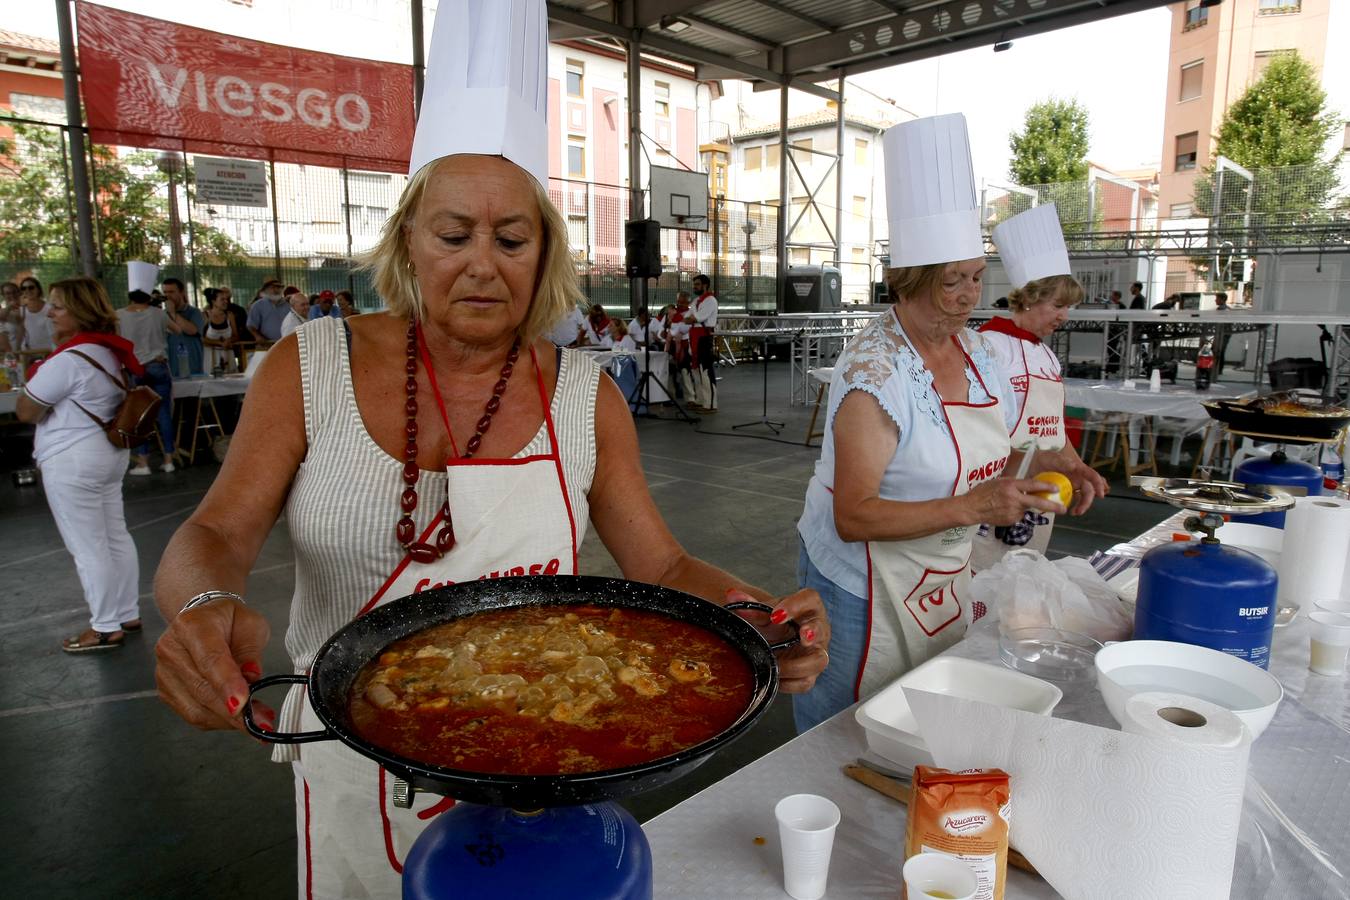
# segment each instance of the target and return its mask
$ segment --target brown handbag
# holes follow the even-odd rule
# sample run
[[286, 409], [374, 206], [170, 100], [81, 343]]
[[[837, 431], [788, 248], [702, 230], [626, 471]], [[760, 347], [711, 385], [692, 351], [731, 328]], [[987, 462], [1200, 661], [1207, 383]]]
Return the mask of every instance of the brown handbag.
[[104, 421], [79, 404], [74, 404], [102, 428], [111, 444], [120, 449], [130, 449], [148, 442], [155, 433], [157, 414], [164, 400], [149, 386], [130, 386], [130, 379], [124, 369], [122, 379], [117, 378], [93, 358], [77, 350], [72, 349], [68, 351], [83, 358], [102, 372], [126, 394], [110, 420]]

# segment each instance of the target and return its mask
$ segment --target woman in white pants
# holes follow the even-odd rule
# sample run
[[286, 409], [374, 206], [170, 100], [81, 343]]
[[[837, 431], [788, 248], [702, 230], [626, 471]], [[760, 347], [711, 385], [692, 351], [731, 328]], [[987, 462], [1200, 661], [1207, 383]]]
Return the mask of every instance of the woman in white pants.
[[106, 293], [98, 281], [80, 276], [51, 285], [48, 308], [56, 350], [31, 371], [16, 411], [20, 420], [36, 424], [34, 456], [41, 471], [47, 500], [66, 548], [73, 557], [91, 614], [90, 628], [62, 642], [64, 651], [75, 653], [116, 649], [124, 642], [126, 633], [141, 631], [138, 604], [138, 556], [123, 516], [122, 482], [130, 451], [114, 447], [99, 424], [112, 418], [126, 393], [112, 379], [126, 380], [124, 369], [143, 372], [130, 342], [116, 335], [117, 318]]

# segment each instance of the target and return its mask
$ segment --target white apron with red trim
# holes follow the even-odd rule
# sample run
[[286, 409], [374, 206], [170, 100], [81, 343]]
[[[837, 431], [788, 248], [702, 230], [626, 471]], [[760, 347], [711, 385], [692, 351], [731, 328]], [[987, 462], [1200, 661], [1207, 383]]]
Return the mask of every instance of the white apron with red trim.
[[[966, 631], [967, 615], [963, 607], [970, 578], [968, 563], [974, 527], [959, 526], [930, 536], [908, 540], [867, 542], [869, 609], [868, 637], [854, 690], [858, 699], [866, 698], [914, 667], [958, 642]], [[1006, 465], [1010, 443], [1000, 403], [995, 399], [985, 404], [942, 403], [956, 456], [958, 474], [949, 496], [961, 496], [980, 483], [999, 477]]]
[[[360, 613], [400, 597], [459, 581], [536, 574], [576, 575], [576, 527], [568, 503], [558, 443], [541, 380], [541, 393], [552, 452], [548, 455], [508, 459], [453, 459], [447, 462], [448, 496], [456, 541], [450, 552], [436, 562], [420, 565], [405, 558]], [[335, 741], [303, 744], [295, 775], [303, 782], [297, 793], [297, 817], [305, 826], [298, 852], [300, 897], [305, 898], [400, 898], [403, 858], [428, 821], [454, 803], [436, 795], [417, 793], [412, 810], [392, 805], [392, 778], [374, 763]], [[301, 717], [302, 732], [322, 728], [306, 699]], [[418, 539], [431, 543], [440, 525], [439, 515]]]
[[[1011, 446], [1016, 449], [1034, 445], [1038, 450], [1059, 451], [1067, 442], [1064, 420], [1065, 408], [1065, 391], [1062, 379], [1056, 372], [1053, 364], [1040, 367], [1037, 373], [1032, 373], [1027, 353], [1028, 341], [1020, 342], [1024, 373], [1011, 379], [1014, 392], [1024, 396], [1020, 417], [1011, 435]], [[1026, 548], [1045, 553], [1051, 538], [1055, 517], [1054, 513], [1044, 513], [1048, 523], [1036, 526], [1029, 541], [1021, 546], [1008, 545], [994, 535], [993, 526], [985, 526], [975, 539], [971, 563], [976, 572], [992, 568], [1009, 550]], [[1033, 352], [1049, 354], [1048, 348], [1041, 344], [1034, 346]]]

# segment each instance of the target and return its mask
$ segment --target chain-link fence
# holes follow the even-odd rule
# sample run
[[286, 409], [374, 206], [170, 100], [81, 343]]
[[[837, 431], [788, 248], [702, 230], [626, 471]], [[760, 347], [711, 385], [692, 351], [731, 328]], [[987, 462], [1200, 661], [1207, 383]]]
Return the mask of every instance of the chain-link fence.
[[[245, 304], [267, 278], [277, 277], [306, 291], [351, 289], [360, 309], [376, 309], [381, 304], [365, 274], [355, 268], [355, 259], [375, 245], [406, 184], [406, 175], [283, 163], [267, 164], [265, 205], [247, 206], [203, 200], [194, 182], [195, 155], [96, 145], [88, 149], [94, 193], [95, 236], [102, 279], [115, 299], [126, 296], [125, 261], [140, 260], [160, 263], [163, 277], [181, 277], [195, 298], [207, 287], [228, 285]], [[29, 273], [46, 282], [77, 271], [74, 202], [70, 187], [69, 142], [65, 127], [10, 118], [0, 124], [0, 281]], [[651, 306], [671, 303], [697, 272], [707, 273], [730, 308], [771, 309], [775, 306], [777, 209], [714, 198], [705, 231], [662, 230], [663, 275], [648, 286]], [[547, 192], [564, 217], [583, 291], [592, 302], [627, 310], [631, 285], [624, 272], [624, 223], [630, 219], [631, 196], [627, 187], [552, 179]]]

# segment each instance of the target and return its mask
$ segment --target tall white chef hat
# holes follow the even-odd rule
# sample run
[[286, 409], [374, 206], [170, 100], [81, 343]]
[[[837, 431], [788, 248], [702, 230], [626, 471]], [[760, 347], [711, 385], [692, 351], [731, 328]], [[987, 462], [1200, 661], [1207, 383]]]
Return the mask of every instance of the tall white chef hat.
[[894, 126], [883, 134], [891, 268], [952, 262], [985, 256], [965, 118], [959, 113], [922, 118]]
[[544, 187], [549, 182], [546, 120], [548, 31], [545, 0], [442, 0], [435, 17], [422, 102], [411, 155], [410, 176], [432, 161], [454, 154], [500, 155], [524, 169]]
[[1019, 214], [993, 228], [993, 238], [1013, 288], [1019, 288], [1031, 281], [1055, 275], [1071, 275], [1069, 258], [1055, 206], [1051, 203], [1036, 207]]
[[127, 265], [128, 291], [133, 292], [139, 291], [149, 295], [155, 288], [158, 281], [159, 269], [158, 265], [141, 261], [129, 261]]

